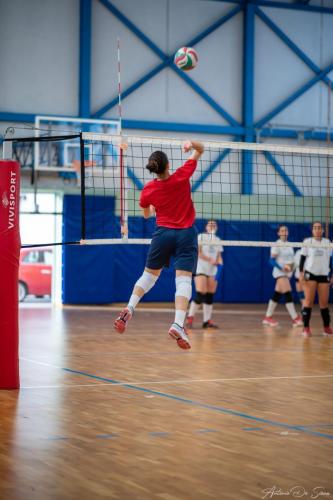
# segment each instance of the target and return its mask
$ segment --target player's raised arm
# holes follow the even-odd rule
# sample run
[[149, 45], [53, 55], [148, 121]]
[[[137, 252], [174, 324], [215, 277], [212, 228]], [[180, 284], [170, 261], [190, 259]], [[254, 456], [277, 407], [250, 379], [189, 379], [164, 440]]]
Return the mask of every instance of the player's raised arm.
[[183, 148], [184, 152], [188, 152], [192, 151], [192, 153], [189, 159], [198, 160], [199, 160], [204, 151], [204, 146], [201, 142], [197, 141], [189, 141], [191, 140], [187, 141], [183, 144]]

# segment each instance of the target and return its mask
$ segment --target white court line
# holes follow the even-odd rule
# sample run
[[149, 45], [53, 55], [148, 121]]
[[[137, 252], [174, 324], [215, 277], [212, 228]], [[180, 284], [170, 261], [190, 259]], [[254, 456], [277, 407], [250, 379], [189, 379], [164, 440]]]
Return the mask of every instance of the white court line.
[[231, 382], [238, 381], [242, 382], [263, 381], [286, 380], [312, 379], [323, 378], [333, 378], [333, 373], [328, 375], [320, 375], [286, 376], [268, 377], [234, 378], [203, 379], [188, 379], [156, 381], [118, 382], [114, 383], [110, 382], [106, 383], [82, 384], [71, 384], [43, 386], [22, 386], [21, 389], [42, 389], [55, 388], [78, 387], [88, 387], [109, 386], [126, 386], [131, 385], [135, 386], [148, 385], [163, 385], [168, 384], [172, 385], [183, 384], [204, 383], [217, 382]]
[[[88, 384], [71, 384], [51, 385], [31, 386], [21, 386], [20, 389], [46, 389], [61, 388], [61, 389], [69, 387], [69, 388], [84, 387], [104, 386], [108, 386], [113, 385], [110, 383], [92, 383]], [[120, 384], [113, 384], [116, 386], [124, 385], [119, 383]]]
[[[219, 309], [214, 309], [214, 314], [225, 314], [229, 315], [248, 314], [252, 315], [257, 314], [262, 315], [265, 311], [265, 305], [263, 304], [263, 309], [244, 309], [227, 309], [223, 310]], [[69, 306], [65, 305], [67, 306], [63, 306], [63, 309], [88, 310], [107, 311], [111, 312], [118, 311], [123, 307], [111, 306]], [[174, 313], [174, 308], [157, 308], [143, 307], [139, 307], [135, 309], [135, 313], [141, 312]], [[288, 315], [287, 312], [282, 311], [275, 314], [279, 315]]]
[[60, 369], [64, 368], [63, 367], [56, 365], [48, 363], [38, 361], [29, 359], [24, 357], [21, 357], [20, 355], [19, 359], [22, 360], [36, 364], [44, 366], [46, 366]]

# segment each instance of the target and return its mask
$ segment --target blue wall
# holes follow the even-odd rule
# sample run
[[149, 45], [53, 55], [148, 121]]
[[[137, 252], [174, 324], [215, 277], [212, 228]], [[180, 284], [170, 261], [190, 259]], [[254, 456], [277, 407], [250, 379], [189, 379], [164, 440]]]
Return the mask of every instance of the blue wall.
[[[143, 270], [148, 249], [148, 245], [98, 245], [94, 246], [65, 246], [63, 250], [63, 304], [97, 304], [127, 301], [134, 285]], [[226, 247], [224, 253], [225, 264], [221, 281], [216, 294], [216, 301], [226, 303], [265, 303], [271, 296], [274, 285], [271, 268], [268, 263], [269, 255], [269, 248]], [[220, 221], [218, 235], [225, 240], [243, 240], [249, 238], [260, 241], [275, 241], [277, 224], [260, 222], [237, 222]], [[111, 216], [107, 226], [98, 226], [100, 219], [99, 214], [107, 209], [109, 214], [114, 213], [114, 199], [102, 197], [87, 197], [87, 237], [114, 237], [115, 218]], [[80, 239], [81, 210], [80, 197], [67, 194], [64, 198], [63, 241], [72, 241]], [[173, 268], [164, 270], [155, 287], [144, 297], [143, 301], [173, 301], [175, 289]], [[154, 228], [154, 219], [131, 218], [129, 222], [131, 229], [131, 237], [149, 238]], [[300, 241], [309, 235], [310, 229], [306, 224], [288, 224], [291, 241]], [[198, 220], [196, 224], [199, 231], [203, 230], [206, 221]]]

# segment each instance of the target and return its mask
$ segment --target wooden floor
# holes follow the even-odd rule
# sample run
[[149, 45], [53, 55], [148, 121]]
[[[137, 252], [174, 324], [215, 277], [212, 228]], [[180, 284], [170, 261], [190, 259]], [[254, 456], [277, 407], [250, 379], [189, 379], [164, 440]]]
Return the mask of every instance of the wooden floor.
[[199, 320], [191, 334], [192, 350], [182, 351], [166, 333], [172, 317], [172, 311], [138, 310], [126, 334], [122, 336], [113, 331], [112, 324], [116, 311], [109, 308], [52, 308], [37, 304], [20, 310], [21, 352], [21, 391], [0, 391], [0, 500], [30, 500], [159, 499], [164, 500], [292, 498], [333, 498], [333, 340], [322, 338], [318, 310], [313, 313], [313, 339], [305, 340], [299, 336], [300, 329], [293, 329], [282, 307], [277, 317], [281, 325], [275, 330], [261, 326], [263, 306], [224, 306], [214, 316], [221, 328], [217, 331], [202, 331]]

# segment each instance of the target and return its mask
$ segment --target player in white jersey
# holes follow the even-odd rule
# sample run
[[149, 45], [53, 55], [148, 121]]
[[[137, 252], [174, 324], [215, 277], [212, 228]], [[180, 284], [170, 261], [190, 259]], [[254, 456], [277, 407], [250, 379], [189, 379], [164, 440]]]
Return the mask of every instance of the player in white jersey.
[[300, 268], [299, 270], [301, 254], [301, 249], [300, 249], [296, 251], [294, 258], [294, 274], [296, 286], [296, 289], [299, 301], [303, 309], [303, 304], [305, 296], [304, 294], [303, 283], [300, 279]]
[[199, 254], [195, 278], [195, 285], [196, 293], [195, 298], [191, 302], [186, 324], [187, 328], [192, 328], [194, 317], [201, 304], [203, 304], [203, 328], [217, 328], [217, 325], [211, 321], [213, 305], [213, 298], [217, 288], [218, 280], [223, 264], [223, 260], [221, 254], [223, 251], [223, 247], [210, 245], [208, 244], [222, 241], [216, 235], [218, 227], [216, 221], [210, 219], [206, 226], [206, 232], [198, 235]]
[[[276, 280], [275, 290], [271, 300], [269, 302], [265, 317], [262, 322], [264, 325], [276, 327], [279, 323], [271, 317], [280, 301], [284, 296], [286, 308], [292, 320], [292, 325], [296, 327], [303, 325], [301, 318], [297, 313], [293, 301], [291, 290], [290, 277], [291, 279], [294, 263], [294, 250], [290, 247], [277, 246], [271, 248], [271, 254], [270, 263], [273, 268], [273, 276]], [[287, 241], [289, 232], [287, 226], [281, 225], [278, 230], [279, 238], [276, 243], [282, 243]]]
[[323, 228], [321, 223], [317, 221], [312, 224], [312, 238], [305, 239], [303, 243], [308, 244], [313, 244], [313, 247], [303, 246], [301, 251], [300, 266], [300, 279], [303, 283], [305, 295], [304, 306], [302, 312], [304, 327], [303, 332], [304, 337], [311, 337], [310, 322], [311, 314], [316, 292], [318, 293], [318, 298], [323, 324], [323, 335], [333, 337], [333, 333], [330, 327], [330, 315], [328, 307], [329, 293], [330, 285], [333, 285], [333, 279], [331, 275], [332, 267], [332, 250], [329, 246], [330, 240], [323, 237]]

